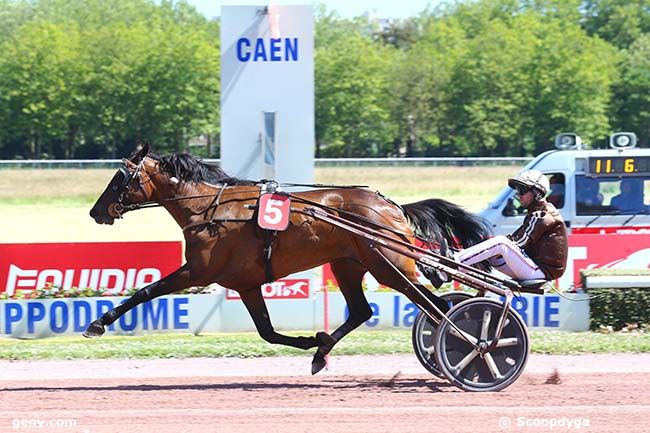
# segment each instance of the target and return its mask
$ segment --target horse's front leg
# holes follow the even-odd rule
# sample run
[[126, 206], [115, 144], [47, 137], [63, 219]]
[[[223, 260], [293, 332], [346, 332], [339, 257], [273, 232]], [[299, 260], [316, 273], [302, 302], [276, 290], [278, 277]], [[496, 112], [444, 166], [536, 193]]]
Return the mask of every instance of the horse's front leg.
[[317, 333], [315, 337], [292, 337], [277, 333], [273, 328], [265, 302], [260, 287], [253, 289], [240, 292], [240, 296], [250, 315], [255, 325], [259, 335], [266, 341], [273, 344], [280, 344], [303, 349], [308, 349], [330, 343], [331, 338], [328, 334], [321, 332]]
[[132, 297], [120, 305], [107, 312], [98, 319], [91, 323], [82, 335], [88, 338], [99, 337], [105, 333], [105, 326], [110, 325], [131, 309], [142, 303], [161, 296], [182, 290], [188, 287], [195, 285], [190, 276], [190, 270], [187, 264], [160, 280], [144, 287], [136, 292]]

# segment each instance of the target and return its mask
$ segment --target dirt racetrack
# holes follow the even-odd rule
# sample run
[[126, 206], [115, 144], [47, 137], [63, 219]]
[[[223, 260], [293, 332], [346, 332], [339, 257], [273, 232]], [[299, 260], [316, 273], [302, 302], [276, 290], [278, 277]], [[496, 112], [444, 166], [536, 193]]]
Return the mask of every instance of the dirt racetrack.
[[339, 433], [375, 432], [468, 432], [527, 431], [649, 432], [650, 425], [650, 354], [631, 355], [547, 356], [532, 354], [526, 371], [514, 385], [499, 393], [467, 393], [427, 374], [413, 356], [368, 356], [332, 357], [329, 369], [313, 377], [308, 374], [310, 358], [219, 359], [74, 361], [0, 361], [0, 432], [104, 433], [205, 432], [316, 432]]

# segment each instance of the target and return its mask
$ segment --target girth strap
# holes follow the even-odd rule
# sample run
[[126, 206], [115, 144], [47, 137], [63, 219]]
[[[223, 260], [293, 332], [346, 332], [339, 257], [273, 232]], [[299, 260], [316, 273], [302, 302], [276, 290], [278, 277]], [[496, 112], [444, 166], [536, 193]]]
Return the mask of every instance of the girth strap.
[[[264, 244], [263, 253], [263, 258], [266, 284], [274, 281], [271, 258], [273, 249], [272, 246], [278, 231], [273, 230], [263, 229]], [[279, 184], [273, 180], [263, 179], [260, 181], [262, 185], [260, 189], [260, 195], [269, 193], [271, 194], [275, 193], [278, 189]], [[258, 213], [260, 210], [258, 206]]]

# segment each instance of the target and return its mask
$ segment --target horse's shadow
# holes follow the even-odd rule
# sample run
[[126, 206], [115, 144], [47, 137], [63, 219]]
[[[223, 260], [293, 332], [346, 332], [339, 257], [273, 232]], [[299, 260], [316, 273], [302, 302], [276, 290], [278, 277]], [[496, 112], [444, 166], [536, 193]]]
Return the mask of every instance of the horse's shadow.
[[393, 393], [414, 392], [439, 392], [454, 386], [447, 382], [417, 378], [398, 378], [394, 377], [390, 379], [360, 379], [326, 378], [320, 383], [296, 383], [288, 380], [280, 382], [243, 382], [178, 384], [161, 385], [149, 384], [127, 385], [93, 386], [33, 386], [0, 388], [0, 392], [4, 393], [19, 392], [62, 392], [115, 391], [154, 392], [169, 391], [240, 390], [254, 392], [258, 391], [302, 389], [325, 390], [356, 390], [365, 389], [374, 390], [383, 389]]

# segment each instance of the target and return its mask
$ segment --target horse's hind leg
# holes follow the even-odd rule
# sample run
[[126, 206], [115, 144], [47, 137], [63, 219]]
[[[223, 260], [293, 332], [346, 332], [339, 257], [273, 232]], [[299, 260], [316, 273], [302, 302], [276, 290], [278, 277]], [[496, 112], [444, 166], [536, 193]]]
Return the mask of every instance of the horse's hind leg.
[[369, 319], [372, 315], [372, 311], [363, 292], [362, 285], [362, 278], [366, 271], [362, 264], [354, 260], [345, 259], [336, 261], [331, 263], [331, 268], [336, 278], [349, 310], [349, 315], [345, 322], [332, 333], [330, 343], [320, 345], [312, 361], [312, 374], [315, 374], [324, 368], [326, 364], [325, 357], [339, 340]]
[[260, 287], [240, 292], [240, 296], [250, 315], [255, 325], [259, 335], [266, 341], [273, 344], [280, 344], [303, 349], [308, 349], [318, 346], [322, 337], [318, 333], [316, 337], [292, 337], [277, 333], [274, 329], [260, 288]]

